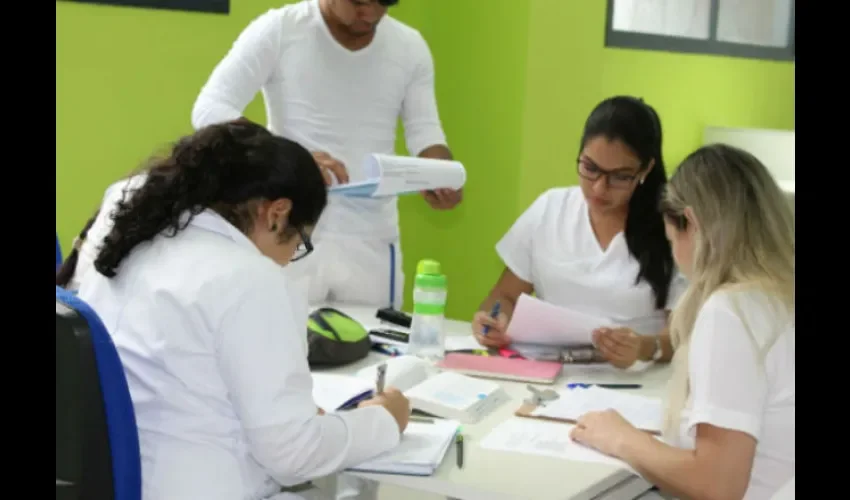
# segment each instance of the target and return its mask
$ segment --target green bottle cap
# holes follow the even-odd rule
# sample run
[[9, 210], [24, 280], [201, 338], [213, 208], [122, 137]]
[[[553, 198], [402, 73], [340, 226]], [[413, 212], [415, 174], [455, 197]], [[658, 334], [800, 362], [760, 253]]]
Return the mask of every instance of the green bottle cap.
[[440, 262], [430, 259], [423, 259], [417, 263], [417, 272], [414, 282], [416, 286], [428, 288], [446, 288], [446, 276], [442, 274]]
[[430, 259], [423, 259], [418, 262], [417, 269], [417, 274], [426, 275], [441, 275], [441, 268], [440, 263], [434, 260]]

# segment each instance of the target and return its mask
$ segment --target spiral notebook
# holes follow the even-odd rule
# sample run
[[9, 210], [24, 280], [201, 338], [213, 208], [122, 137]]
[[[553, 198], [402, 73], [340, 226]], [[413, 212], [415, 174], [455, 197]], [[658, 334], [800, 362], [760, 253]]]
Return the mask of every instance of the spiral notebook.
[[410, 422], [397, 447], [370, 460], [347, 470], [357, 472], [420, 476], [429, 476], [433, 474], [443, 461], [459, 429], [459, 423], [453, 420], [433, 419], [432, 423]]

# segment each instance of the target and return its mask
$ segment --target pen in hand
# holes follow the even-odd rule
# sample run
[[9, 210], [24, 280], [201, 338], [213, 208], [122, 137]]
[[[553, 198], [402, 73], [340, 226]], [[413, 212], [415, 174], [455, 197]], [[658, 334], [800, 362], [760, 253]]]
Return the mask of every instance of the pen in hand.
[[[500, 301], [496, 301], [494, 304], [490, 314], [491, 318], [495, 320], [498, 316], [500, 312]], [[482, 329], [482, 335], [486, 336], [489, 330], [489, 325], [484, 325]]]
[[376, 390], [376, 394], [380, 395], [384, 392], [386, 376], [387, 366], [386, 362], [378, 365], [377, 370]]

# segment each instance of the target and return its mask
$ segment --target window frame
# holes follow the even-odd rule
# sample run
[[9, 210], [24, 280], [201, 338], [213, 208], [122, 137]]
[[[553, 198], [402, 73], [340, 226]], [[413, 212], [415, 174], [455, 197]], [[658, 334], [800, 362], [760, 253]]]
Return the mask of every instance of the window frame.
[[771, 47], [756, 45], [727, 42], [717, 40], [717, 30], [719, 6], [719, 0], [710, 0], [709, 17], [709, 39], [695, 39], [653, 34], [618, 31], [613, 29], [613, 21], [615, 0], [607, 0], [605, 48], [621, 48], [699, 54], [704, 54], [757, 59], [788, 61], [795, 61], [795, 0], [790, 0], [790, 10], [788, 39], [785, 47]]

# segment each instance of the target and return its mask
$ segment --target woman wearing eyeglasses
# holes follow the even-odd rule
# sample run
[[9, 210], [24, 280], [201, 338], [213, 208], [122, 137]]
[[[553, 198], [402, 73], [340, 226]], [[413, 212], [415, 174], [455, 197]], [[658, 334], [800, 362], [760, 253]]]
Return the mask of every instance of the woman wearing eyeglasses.
[[[542, 194], [519, 218], [495, 248], [506, 267], [474, 317], [473, 330], [479, 342], [484, 346], [505, 347], [512, 341], [505, 333], [519, 295], [535, 293], [542, 300], [610, 320], [611, 328], [601, 328], [593, 333], [594, 343], [604, 358], [620, 368], [658, 361], [669, 361], [672, 351], [666, 329], [668, 311], [685, 288], [685, 281], [675, 270], [670, 245], [665, 236], [663, 220], [656, 206], [667, 179], [662, 154], [662, 130], [659, 118], [654, 109], [637, 98], [620, 96], [607, 99], [596, 106], [586, 122], [576, 163], [579, 186], [553, 188]], [[500, 309], [495, 319], [490, 314], [498, 301]]]
[[234, 123], [207, 127], [180, 141], [167, 157], [156, 161], [146, 172], [143, 183], [123, 196], [112, 213], [113, 224], [94, 259], [95, 270], [83, 279], [78, 295], [97, 311], [118, 349], [128, 381], [139, 429], [144, 500], [195, 498], [230, 499], [299, 498], [280, 489], [334, 473], [371, 458], [397, 445], [410, 413], [408, 400], [396, 390], [388, 390], [354, 410], [335, 414], [321, 413], [312, 398], [312, 381], [307, 362], [305, 326], [291, 306], [288, 281], [281, 267], [308, 255], [313, 248], [309, 237], [327, 202], [327, 189], [311, 154], [295, 142], [275, 136], [254, 124]]

